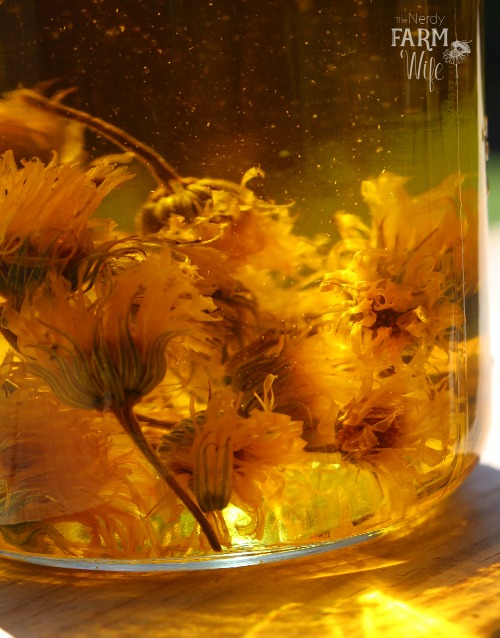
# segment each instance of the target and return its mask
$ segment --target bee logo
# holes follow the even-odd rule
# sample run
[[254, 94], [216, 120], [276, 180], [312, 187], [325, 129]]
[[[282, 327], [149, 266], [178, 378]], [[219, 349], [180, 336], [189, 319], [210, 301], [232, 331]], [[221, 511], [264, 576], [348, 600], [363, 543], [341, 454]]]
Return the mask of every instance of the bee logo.
[[443, 56], [445, 61], [448, 63], [457, 65], [462, 63], [468, 57], [471, 52], [470, 48], [467, 41], [455, 41], [451, 43], [451, 47], [445, 50]]

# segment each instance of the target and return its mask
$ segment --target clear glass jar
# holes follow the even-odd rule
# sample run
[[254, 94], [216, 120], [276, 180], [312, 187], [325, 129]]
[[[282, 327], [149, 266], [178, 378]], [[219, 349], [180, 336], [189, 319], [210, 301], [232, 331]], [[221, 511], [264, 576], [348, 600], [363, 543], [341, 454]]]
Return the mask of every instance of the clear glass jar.
[[2, 354], [0, 412], [0, 555], [41, 563], [107, 569], [183, 569], [242, 565], [333, 548], [413, 525], [461, 482], [476, 463], [488, 416], [488, 353], [484, 302], [485, 151], [482, 95], [480, 0], [391, 1], [351, 0], [217, 0], [137, 2], [5, 0], [0, 7], [1, 50], [0, 159], [0, 272]]

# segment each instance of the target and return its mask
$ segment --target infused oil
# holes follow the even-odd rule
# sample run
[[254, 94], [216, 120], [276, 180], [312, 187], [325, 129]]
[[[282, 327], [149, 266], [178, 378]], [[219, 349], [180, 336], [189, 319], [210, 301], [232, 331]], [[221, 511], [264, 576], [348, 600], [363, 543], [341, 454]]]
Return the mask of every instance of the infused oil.
[[2, 3], [0, 135], [0, 275], [2, 356], [0, 386], [0, 553], [14, 558], [57, 565], [111, 569], [168, 569], [242, 564], [342, 546], [412, 524], [461, 483], [477, 460], [487, 421], [488, 362], [484, 302], [483, 232], [485, 208], [480, 1], [392, 2], [304, 0], [262, 1], [136, 2]]

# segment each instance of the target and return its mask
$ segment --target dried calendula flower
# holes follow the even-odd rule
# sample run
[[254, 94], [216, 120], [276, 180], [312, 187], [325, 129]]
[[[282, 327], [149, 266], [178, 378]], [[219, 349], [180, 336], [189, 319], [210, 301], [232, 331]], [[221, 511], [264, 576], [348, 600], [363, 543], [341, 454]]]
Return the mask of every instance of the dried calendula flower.
[[371, 468], [379, 474], [396, 475], [406, 474], [412, 481], [444, 461], [454, 440], [450, 425], [450, 395], [445, 386], [433, 388], [424, 375], [411, 374], [407, 369], [393, 374], [368, 392], [362, 393], [346, 405], [339, 415], [336, 427], [336, 443], [346, 459]]
[[22, 97], [25, 91], [19, 89], [8, 93], [0, 101], [0, 153], [10, 150], [14, 151], [16, 158], [21, 159], [36, 156], [45, 161], [49, 161], [52, 154], [56, 151], [62, 163], [77, 161], [83, 154], [83, 126], [62, 116], [45, 112], [25, 102]]
[[404, 179], [385, 174], [379, 179], [363, 183], [363, 194], [372, 212], [372, 229], [358, 221], [353, 234], [353, 215], [337, 217], [342, 239], [331, 251], [329, 265], [337, 268], [325, 276], [322, 291], [341, 290], [352, 298], [346, 302], [342, 324], [351, 332], [353, 349], [363, 361], [378, 365], [380, 370], [413, 358], [420, 347], [431, 349], [438, 344], [447, 350], [450, 332], [461, 328], [462, 317], [463, 291], [456, 287], [456, 273], [466, 226], [459, 216], [456, 203], [457, 181], [450, 178], [437, 188], [417, 198], [411, 198], [403, 188]]
[[25, 387], [0, 400], [0, 525], [8, 525], [72, 514], [109, 502], [113, 499], [126, 474], [126, 467], [122, 459], [110, 460], [110, 439], [105, 433], [112, 416], [73, 409], [59, 404], [51, 394], [44, 392], [28, 391]]
[[40, 91], [24, 89], [17, 92], [17, 98], [29, 108], [37, 109], [44, 114], [82, 124], [111, 141], [124, 150], [131, 153], [146, 166], [159, 184], [139, 213], [138, 225], [143, 236], [161, 231], [171, 239], [187, 242], [194, 241], [211, 242], [223, 254], [230, 258], [230, 268], [237, 268], [248, 263], [263, 268], [295, 275], [301, 267], [316, 268], [319, 263], [317, 245], [325, 242], [325, 238], [318, 238], [314, 241], [291, 233], [294, 222], [289, 213], [290, 205], [281, 205], [261, 199], [247, 186], [252, 179], [264, 177], [264, 173], [260, 167], [253, 167], [246, 171], [239, 184], [228, 180], [208, 178], [182, 178], [172, 166], [153, 149], [116, 126], [72, 107], [64, 105], [61, 101], [72, 91], [63, 91], [50, 98], [43, 95]]
[[233, 388], [241, 394], [241, 411], [248, 415], [265, 398], [262, 394], [266, 379], [270, 373], [273, 377], [273, 399], [274, 411], [290, 416], [293, 420], [303, 422], [303, 437], [308, 443], [308, 449], [322, 447], [331, 443], [333, 428], [338, 411], [363, 387], [364, 378], [370, 376], [353, 352], [349, 338], [343, 331], [336, 330], [336, 326], [327, 322], [315, 325], [311, 330], [288, 335], [273, 333], [265, 334], [233, 357], [227, 364]]
[[293, 420], [287, 415], [274, 412], [273, 375], [268, 375], [264, 382], [259, 408], [254, 409], [246, 418], [239, 414], [241, 397], [228, 388], [215, 393], [210, 398], [205, 412], [199, 414], [195, 420], [187, 420], [179, 425], [171, 434], [165, 435], [159, 449], [173, 471], [180, 477], [188, 475], [192, 477], [193, 487], [201, 507], [206, 511], [222, 510], [230, 503], [244, 511], [251, 519], [243, 532], [261, 537], [269, 500], [277, 495], [283, 487], [285, 470], [304, 458], [305, 441], [301, 440], [302, 422]]
[[213, 548], [221, 548], [194, 503], [181, 490], [149, 445], [133, 412], [132, 407], [162, 380], [166, 372], [166, 349], [170, 340], [183, 333], [203, 331], [204, 323], [211, 321], [212, 302], [198, 292], [191, 280], [171, 258], [170, 251], [166, 249], [159, 254], [153, 254], [140, 263], [123, 271], [109, 281], [97, 299], [92, 300], [80, 289], [71, 295], [67, 281], [57, 276], [50, 276], [48, 281], [23, 302], [19, 312], [9, 305], [5, 312], [6, 327], [17, 336], [18, 349], [26, 356], [30, 370], [45, 380], [62, 403], [78, 408], [112, 411], [143, 454], [195, 515], [211, 539]]
[[25, 300], [19, 312], [7, 307], [5, 314], [8, 328], [17, 335], [19, 349], [27, 358], [32, 369], [49, 383], [54, 391], [65, 404], [80, 408], [107, 410], [133, 404], [150, 391], [163, 379], [166, 369], [165, 350], [169, 341], [178, 335], [204, 331], [204, 324], [213, 320], [210, 313], [214, 309], [211, 300], [202, 296], [177, 263], [172, 260], [167, 247], [161, 254], [149, 254], [147, 259], [124, 270], [110, 279], [93, 300], [80, 289], [71, 294], [69, 284], [62, 278], [52, 275], [46, 285], [36, 290], [30, 299]]
[[83, 170], [76, 164], [59, 164], [55, 158], [47, 166], [37, 159], [23, 162], [21, 169], [17, 166], [12, 152], [8, 151], [0, 159], [0, 292], [10, 298], [22, 298], [28, 289], [39, 284], [50, 270], [62, 273], [73, 267], [74, 262], [88, 256], [93, 250], [92, 236], [88, 226], [90, 218], [106, 195], [131, 177], [124, 168], [118, 168], [107, 162], [100, 162], [88, 170]]
[[453, 174], [437, 186], [415, 197], [411, 196], [406, 187], [407, 179], [391, 173], [385, 173], [374, 179], [362, 182], [361, 192], [370, 209], [371, 217], [371, 244], [391, 250], [413, 250], [437, 232], [439, 237], [433, 239], [435, 247], [448, 248], [454, 245], [457, 237], [449, 235], [449, 224], [452, 218], [458, 219], [461, 179]]
[[[13, 496], [5, 513], [12, 517], [0, 527], [0, 536], [23, 551], [46, 552], [95, 558], [105, 554], [108, 559], [126, 559], [132, 555], [142, 559], [176, 556], [187, 551], [190, 539], [185, 539], [179, 515], [181, 508], [173, 491], [163, 482], [157, 480], [157, 472], [145, 459], [111, 414], [78, 410], [61, 405], [38, 381], [43, 394], [40, 406], [45, 407], [47, 401], [57, 406], [60, 413], [52, 420], [52, 411], [38, 413], [33, 420], [33, 427], [19, 429], [18, 455], [0, 453], [0, 468], [4, 470]], [[23, 406], [21, 413], [24, 419], [37, 408], [37, 397], [33, 396], [29, 406]], [[4, 433], [13, 426], [13, 419], [5, 423]], [[23, 463], [17, 472], [13, 471], [13, 462]], [[198, 529], [193, 525], [193, 536], [199, 536]], [[18, 397], [20, 401], [28, 396], [26, 392]], [[46, 542], [55, 543], [49, 551]], [[30, 390], [25, 381], [21, 389]], [[32, 379], [32, 386], [38, 382]], [[67, 431], [61, 431], [63, 425]]]

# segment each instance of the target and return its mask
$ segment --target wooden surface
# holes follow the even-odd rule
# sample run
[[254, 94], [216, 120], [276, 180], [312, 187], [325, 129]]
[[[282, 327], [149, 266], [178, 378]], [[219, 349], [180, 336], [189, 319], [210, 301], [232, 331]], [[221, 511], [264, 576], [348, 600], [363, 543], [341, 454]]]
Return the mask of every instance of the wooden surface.
[[16, 638], [61, 637], [155, 637], [267, 638], [342, 637], [405, 636], [500, 637], [500, 471], [487, 466], [479, 466], [465, 484], [438, 509], [432, 519], [405, 537], [380, 539], [349, 550], [339, 550], [311, 558], [294, 560], [284, 563], [227, 570], [168, 574], [112, 574], [44, 568], [0, 560], [0, 636], [11, 635]]

